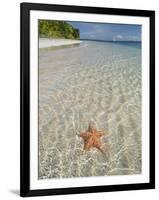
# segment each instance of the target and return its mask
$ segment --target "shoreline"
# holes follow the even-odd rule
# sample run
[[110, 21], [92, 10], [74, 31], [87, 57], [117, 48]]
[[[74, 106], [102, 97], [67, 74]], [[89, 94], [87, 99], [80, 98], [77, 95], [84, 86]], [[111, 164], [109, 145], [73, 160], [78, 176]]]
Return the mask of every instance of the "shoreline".
[[70, 45], [75, 44], [79, 44], [83, 42], [80, 40], [63, 39], [53, 39], [43, 38], [39, 38], [39, 47], [40, 49], [52, 47], [57, 47]]

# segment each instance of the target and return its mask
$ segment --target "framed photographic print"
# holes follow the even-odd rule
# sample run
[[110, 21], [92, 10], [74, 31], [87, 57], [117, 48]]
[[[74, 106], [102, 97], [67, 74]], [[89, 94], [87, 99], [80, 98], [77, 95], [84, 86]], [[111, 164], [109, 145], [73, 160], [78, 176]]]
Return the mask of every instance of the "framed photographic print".
[[20, 192], [21, 196], [27, 196], [84, 193], [128, 190], [149, 189], [155, 188], [155, 12], [146, 10], [136, 10], [96, 7], [84, 7], [80, 6], [21, 3], [21, 10], [21, 169]]

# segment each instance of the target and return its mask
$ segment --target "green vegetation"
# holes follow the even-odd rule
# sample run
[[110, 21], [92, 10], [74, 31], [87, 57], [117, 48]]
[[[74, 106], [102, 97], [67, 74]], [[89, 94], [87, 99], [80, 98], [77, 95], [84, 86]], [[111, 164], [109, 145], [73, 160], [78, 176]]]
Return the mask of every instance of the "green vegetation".
[[39, 37], [52, 38], [58, 38], [75, 39], [79, 39], [79, 30], [74, 28], [74, 27], [66, 22], [62, 21], [43, 20], [39, 20], [38, 27], [39, 25]]

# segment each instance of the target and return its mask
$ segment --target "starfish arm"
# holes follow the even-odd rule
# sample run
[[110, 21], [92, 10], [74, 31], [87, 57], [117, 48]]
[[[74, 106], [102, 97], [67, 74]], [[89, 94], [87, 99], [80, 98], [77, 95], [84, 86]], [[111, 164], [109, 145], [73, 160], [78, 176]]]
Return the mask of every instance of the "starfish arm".
[[104, 136], [106, 134], [102, 131], [97, 131], [96, 134], [98, 137]]
[[78, 136], [80, 137], [84, 137], [85, 136], [85, 132], [81, 132], [83, 133], [79, 133]]
[[84, 146], [83, 151], [88, 151], [91, 147], [91, 146], [87, 144], [85, 145]]
[[98, 131], [97, 130], [97, 135], [102, 136], [106, 136], [110, 134], [108, 132]]
[[106, 152], [103, 151], [102, 144], [100, 140], [96, 140], [95, 147], [99, 150], [104, 154]]
[[92, 138], [90, 138], [86, 140], [84, 144], [84, 150], [87, 151], [92, 147], [94, 146], [93, 143], [93, 142]]
[[79, 134], [79, 136], [85, 139], [86, 138], [90, 137], [91, 135], [91, 133], [89, 132], [83, 132]]
[[96, 148], [101, 147], [102, 143], [101, 145], [101, 141], [99, 137], [95, 139], [94, 140], [94, 145]]

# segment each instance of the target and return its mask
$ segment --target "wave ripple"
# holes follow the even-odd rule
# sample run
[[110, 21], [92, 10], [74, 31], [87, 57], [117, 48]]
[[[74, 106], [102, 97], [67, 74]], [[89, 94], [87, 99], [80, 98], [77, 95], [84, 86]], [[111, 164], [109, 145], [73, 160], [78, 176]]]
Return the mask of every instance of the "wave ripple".
[[[98, 42], [84, 42], [80, 45], [67, 48], [43, 50], [39, 52], [39, 179], [95, 176], [121, 175], [132, 174], [141, 174], [141, 48], [137, 46], [126, 45], [122, 44]], [[76, 136], [76, 132], [86, 131], [91, 120], [97, 124], [98, 129], [109, 133], [109, 137], [103, 137], [102, 140], [105, 150], [105, 157], [96, 148], [82, 155], [83, 141]]]

